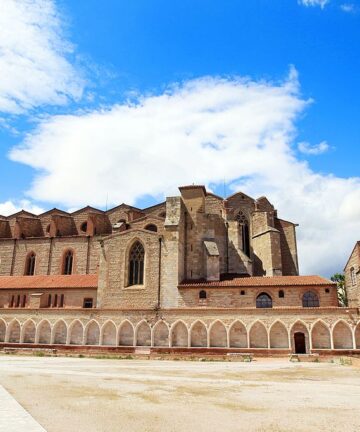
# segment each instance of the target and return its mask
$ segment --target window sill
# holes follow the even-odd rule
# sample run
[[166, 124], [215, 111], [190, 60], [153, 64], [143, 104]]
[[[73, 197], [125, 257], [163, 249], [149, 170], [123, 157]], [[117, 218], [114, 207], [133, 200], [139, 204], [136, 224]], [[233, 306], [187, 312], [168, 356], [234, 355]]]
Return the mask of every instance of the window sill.
[[145, 285], [130, 285], [132, 286], [127, 286], [122, 289], [125, 290], [129, 290], [129, 291], [133, 290], [137, 291], [138, 290], [145, 290]]

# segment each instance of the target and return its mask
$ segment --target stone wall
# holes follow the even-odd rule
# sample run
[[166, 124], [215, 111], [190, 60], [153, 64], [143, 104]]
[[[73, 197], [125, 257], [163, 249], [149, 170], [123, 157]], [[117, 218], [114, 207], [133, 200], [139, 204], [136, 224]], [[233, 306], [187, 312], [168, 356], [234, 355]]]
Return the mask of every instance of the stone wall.
[[164, 310], [157, 312], [147, 310], [122, 310], [117, 311], [103, 310], [80, 311], [62, 310], [45, 310], [40, 317], [35, 311], [28, 310], [14, 311], [8, 310], [3, 313], [0, 322], [0, 342], [23, 343], [90, 345], [132, 346], [217, 347], [252, 349], [295, 350], [294, 342], [295, 334], [300, 332], [304, 335], [307, 352], [314, 350], [360, 349], [360, 317], [357, 309], [337, 310], [322, 308], [316, 311], [295, 309], [289, 310], [255, 311], [243, 310], [240, 318], [236, 311], [202, 310], [187, 311], [183, 310]]

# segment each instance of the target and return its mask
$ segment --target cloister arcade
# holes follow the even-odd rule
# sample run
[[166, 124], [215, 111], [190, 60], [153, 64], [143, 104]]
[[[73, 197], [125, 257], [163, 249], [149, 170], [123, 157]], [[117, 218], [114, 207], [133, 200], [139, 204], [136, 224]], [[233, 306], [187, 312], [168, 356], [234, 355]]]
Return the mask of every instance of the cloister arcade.
[[170, 324], [163, 320], [159, 320], [155, 323], [150, 323], [144, 319], [134, 324], [130, 320], [125, 320], [118, 324], [110, 320], [101, 323], [94, 319], [85, 323], [78, 319], [67, 322], [61, 318], [53, 323], [45, 319], [36, 323], [32, 318], [21, 323], [17, 318], [7, 322], [0, 318], [0, 342], [49, 345], [127, 346], [152, 347], [169, 347], [267, 349], [287, 350], [308, 353], [312, 350], [343, 350], [360, 349], [360, 322], [350, 325], [347, 321], [341, 319], [331, 325], [320, 319], [311, 324], [307, 324], [301, 320], [296, 320], [290, 324], [286, 324], [280, 320], [276, 320], [269, 325], [258, 319], [247, 325], [240, 320], [235, 320], [228, 325], [218, 319], [210, 323], [206, 323], [201, 320], [196, 320], [190, 323], [178, 320]]

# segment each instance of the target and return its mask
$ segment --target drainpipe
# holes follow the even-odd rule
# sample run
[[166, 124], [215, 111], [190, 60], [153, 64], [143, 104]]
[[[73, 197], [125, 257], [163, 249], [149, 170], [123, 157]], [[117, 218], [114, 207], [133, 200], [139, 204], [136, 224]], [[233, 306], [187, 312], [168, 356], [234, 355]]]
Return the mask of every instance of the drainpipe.
[[10, 273], [11, 277], [13, 275], [14, 271], [16, 255], [16, 252], [17, 240], [16, 237], [14, 240], [14, 244], [12, 258]]
[[87, 253], [86, 270], [86, 274], [89, 274], [90, 257], [90, 236], [88, 236], [87, 239]]
[[49, 253], [48, 260], [48, 264], [47, 275], [50, 275], [51, 271], [52, 252], [53, 250], [53, 237], [51, 237], [50, 240]]
[[188, 279], [187, 258], [187, 254], [188, 256], [187, 249], [187, 211], [185, 211], [184, 214], [184, 273], [185, 279]]
[[228, 251], [229, 246], [228, 231], [229, 225], [227, 221], [225, 222], [226, 232], [226, 239], [225, 237], [226, 243], [226, 272], [228, 275], [229, 271], [229, 249]]
[[161, 307], [161, 268], [162, 250], [162, 239], [163, 238], [159, 237], [159, 258], [158, 277], [158, 291], [157, 308], [160, 309]]

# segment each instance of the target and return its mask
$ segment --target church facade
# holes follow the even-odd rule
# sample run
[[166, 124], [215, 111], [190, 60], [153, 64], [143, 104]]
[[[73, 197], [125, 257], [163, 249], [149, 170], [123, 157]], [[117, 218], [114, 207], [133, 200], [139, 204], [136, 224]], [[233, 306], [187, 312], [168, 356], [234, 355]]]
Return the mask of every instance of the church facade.
[[205, 187], [193, 185], [179, 188], [180, 194], [152, 207], [141, 209], [123, 204], [107, 211], [86, 207], [71, 214], [57, 209], [36, 215], [23, 211], [7, 217], [0, 216], [0, 345], [32, 346], [105, 347], [131, 348], [144, 347], [155, 350], [219, 350], [224, 351], [302, 353], [360, 350], [359, 292], [354, 295], [348, 308], [338, 307], [336, 284], [319, 276], [299, 276], [295, 224], [280, 218], [274, 206], [264, 197], [254, 199], [240, 192], [224, 199], [206, 191]]

